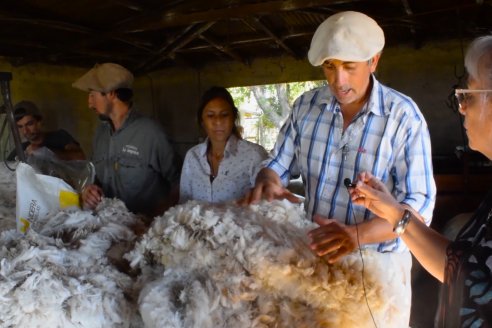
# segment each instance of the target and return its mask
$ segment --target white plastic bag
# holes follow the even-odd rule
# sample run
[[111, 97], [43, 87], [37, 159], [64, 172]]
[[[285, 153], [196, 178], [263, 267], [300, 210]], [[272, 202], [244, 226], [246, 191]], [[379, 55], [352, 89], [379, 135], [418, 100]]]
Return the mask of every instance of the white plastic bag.
[[86, 185], [94, 183], [95, 175], [95, 169], [93, 165], [90, 161], [82, 160], [73, 160], [67, 161], [59, 159], [52, 151], [45, 147], [41, 147], [33, 152], [31, 155], [27, 157], [26, 162], [28, 164], [34, 169], [36, 173], [56, 177], [62, 179], [80, 193]]
[[50, 213], [55, 213], [61, 209], [70, 208], [80, 208], [79, 194], [67, 183], [61, 179], [51, 176], [36, 173], [34, 169], [29, 165], [22, 162], [18, 164], [16, 171], [17, 190], [16, 213], [17, 230], [22, 233], [26, 232], [32, 223], [39, 219], [44, 217]]

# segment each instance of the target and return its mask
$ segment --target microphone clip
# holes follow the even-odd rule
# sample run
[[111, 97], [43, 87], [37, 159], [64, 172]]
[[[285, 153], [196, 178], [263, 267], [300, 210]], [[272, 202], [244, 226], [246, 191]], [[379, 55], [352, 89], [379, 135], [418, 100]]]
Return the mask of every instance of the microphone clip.
[[344, 180], [344, 184], [346, 188], [355, 188], [356, 186], [356, 184], [352, 183], [352, 182], [349, 178], [345, 178]]

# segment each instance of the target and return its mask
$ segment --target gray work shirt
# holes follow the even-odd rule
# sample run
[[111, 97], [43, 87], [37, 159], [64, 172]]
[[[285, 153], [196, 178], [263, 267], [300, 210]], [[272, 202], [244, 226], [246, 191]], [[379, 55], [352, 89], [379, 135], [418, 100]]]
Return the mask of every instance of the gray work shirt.
[[102, 122], [96, 132], [93, 143], [93, 151], [92, 160], [95, 166], [97, 179], [106, 197], [115, 197], [121, 199], [131, 212], [153, 215], [166, 198], [172, 186], [178, 183], [179, 177], [179, 167], [176, 155], [162, 127], [152, 119], [145, 117], [131, 109], [122, 127], [114, 132], [110, 122]]

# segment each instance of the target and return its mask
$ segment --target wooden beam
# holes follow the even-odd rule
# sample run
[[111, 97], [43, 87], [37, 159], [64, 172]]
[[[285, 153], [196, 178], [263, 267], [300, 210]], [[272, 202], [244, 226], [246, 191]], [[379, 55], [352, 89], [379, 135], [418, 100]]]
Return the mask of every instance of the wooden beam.
[[[271, 41], [271, 37], [266, 36], [262, 37], [247, 38], [240, 40], [236, 40], [228, 42], [228, 45], [232, 46], [239, 45], [244, 45], [256, 43], [262, 43]], [[293, 32], [286, 35], [283, 35], [281, 39], [284, 41], [285, 40], [302, 37], [307, 37], [312, 38], [314, 31], [299, 31], [297, 32]], [[189, 47], [181, 51], [189, 52], [210, 49], [213, 47], [211, 44], [206, 44], [198, 46]]]
[[[130, 37], [124, 36], [110, 32], [103, 32], [83, 26], [60, 21], [33, 18], [16, 16], [11, 13], [0, 12], [0, 21], [9, 22], [20, 23], [28, 25], [36, 25], [43, 26], [48, 28], [67, 31], [91, 36], [92, 40], [89, 41], [92, 43], [94, 39], [110, 39], [119, 41], [143, 50], [149, 53], [153, 52], [148, 43], [146, 44], [140, 40]], [[84, 45], [83, 41], [80, 45]], [[74, 46], [80, 46], [79, 44]]]
[[[180, 34], [180, 38], [176, 38], [175, 46], [171, 46], [171, 43], [169, 43], [159, 51], [162, 55], [151, 59], [146, 62], [138, 67], [140, 69], [149, 70], [153, 68], [167, 58], [173, 58], [177, 51], [189, 43], [211, 27], [216, 23], [214, 22], [208, 22], [210, 23], [202, 24], [195, 28], [187, 35]], [[187, 32], [190, 30], [189, 28]]]
[[282, 48], [288, 52], [289, 54], [295, 58], [296, 58], [300, 57], [289, 47], [274, 33], [265, 25], [261, 22], [260, 18], [256, 17], [252, 18], [259, 27], [268, 35]]
[[202, 34], [198, 37], [211, 45], [216, 49], [224, 53], [237, 61], [245, 63], [244, 62], [243, 58], [226, 46], [220, 44], [216, 41], [209, 37], [207, 37]]
[[[422, 41], [417, 32], [416, 28], [414, 26], [410, 26], [410, 31], [414, 39], [414, 44], [416, 49], [420, 48], [422, 43]], [[412, 9], [408, 0], [401, 0], [404, 10], [408, 17], [410, 18], [412, 17], [414, 13], [413, 13]]]
[[[259, 37], [257, 38], [232, 41], [228, 44], [231, 45], [245, 45], [254, 43], [271, 42], [271, 38], [269, 37]], [[180, 52], [189, 52], [207, 49], [211, 49], [213, 46], [209, 44], [206, 44], [198, 46], [190, 47], [180, 50]]]
[[50, 20], [27, 17], [17, 16], [13, 13], [9, 12], [0, 12], [0, 21], [6, 22], [19, 23], [30, 25], [36, 25], [43, 26], [54, 29], [62, 30], [84, 34], [90, 34], [94, 32], [92, 29], [78, 25], [73, 24], [59, 21]]
[[208, 22], [212, 21], [229, 20], [233, 18], [242, 18], [257, 15], [262, 15], [276, 13], [286, 11], [292, 11], [314, 7], [336, 5], [348, 3], [352, 3], [364, 0], [277, 0], [272, 1], [244, 4], [238, 4], [218, 9], [207, 10], [205, 7], [203, 11], [188, 13], [181, 13], [177, 11], [165, 12], [162, 13], [162, 19], [158, 21], [143, 23], [137, 26], [129, 27], [125, 32], [136, 32], [161, 29], [171, 27], [187, 25], [193, 23]]
[[245, 25], [252, 31], [256, 33], [257, 31], [258, 33], [258, 29], [254, 26], [255, 25], [249, 22], [249, 21], [243, 18], [241, 18], [240, 21]]
[[[110, 61], [131, 62], [137, 62], [135, 56], [128, 55], [123, 53], [115, 54], [111, 52], [78, 50], [68, 53], [61, 51], [57, 53], [48, 52], [43, 50], [57, 51], [57, 49], [53, 49], [53, 47], [42, 47], [38, 45], [39, 51], [29, 53], [29, 55], [13, 57], [9, 55], [5, 56], [11, 58], [10, 61], [17, 66], [21, 66], [30, 63], [41, 62], [62, 63], [66, 63], [72, 61], [76, 58], [82, 58], [87, 59], [91, 57], [101, 58], [105, 58]], [[12, 43], [12, 41], [2, 43], [5, 45], [27, 46], [31, 46], [30, 44], [26, 43]], [[33, 44], [32, 47], [36, 47]]]
[[170, 54], [180, 49], [189, 43], [211, 27], [216, 23], [214, 22], [210, 22], [205, 24], [198, 28], [198, 29], [182, 40], [175, 46], [171, 49]]
[[182, 3], [187, 0], [168, 0], [163, 4], [159, 5], [158, 7], [152, 8], [148, 8], [138, 14], [132, 15], [112, 25], [111, 30], [125, 30], [129, 25], [134, 26], [138, 26], [144, 23], [161, 19], [162, 15], [162, 12], [167, 12], [171, 10], [178, 5]]
[[143, 40], [125, 36], [122, 36], [116, 33], [112, 32], [105, 33], [100, 33], [93, 36], [94, 37], [87, 40], [74, 45], [74, 46], [79, 47], [84, 46], [84, 47], [92, 45], [99, 40], [116, 40], [136, 48], [143, 50], [147, 53], [151, 54], [155, 54], [155, 50], [152, 47], [152, 43]]
[[137, 66], [136, 70], [143, 70], [145, 66], [149, 65], [156, 60], [159, 56], [163, 56], [168, 49], [169, 49], [171, 45], [175, 43], [180, 39], [184, 38], [184, 36], [188, 34], [192, 30], [196, 27], [196, 23], [195, 25], [191, 25], [187, 26], [184, 30], [177, 34], [173, 37], [166, 41], [164, 45], [160, 46], [155, 56], [150, 57], [147, 61], [142, 62], [141, 64]]
[[138, 3], [134, 1], [126, 0], [111, 0], [111, 2], [115, 3], [122, 6], [134, 11], [141, 12], [145, 11], [144, 10], [144, 8]]

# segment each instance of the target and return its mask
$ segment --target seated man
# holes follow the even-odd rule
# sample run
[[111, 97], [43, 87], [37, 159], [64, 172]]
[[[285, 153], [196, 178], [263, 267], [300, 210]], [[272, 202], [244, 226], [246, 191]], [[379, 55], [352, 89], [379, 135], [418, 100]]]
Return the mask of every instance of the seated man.
[[[43, 131], [42, 126], [42, 117], [36, 105], [30, 101], [21, 101], [14, 106], [14, 118], [20, 134], [26, 141], [22, 143], [22, 147], [28, 157], [36, 150], [43, 147], [50, 149], [59, 158], [63, 160], [81, 160], [85, 159], [85, 155], [78, 142], [66, 131], [62, 129], [54, 131]], [[16, 155], [15, 150], [8, 155], [7, 160], [15, 160]]]

